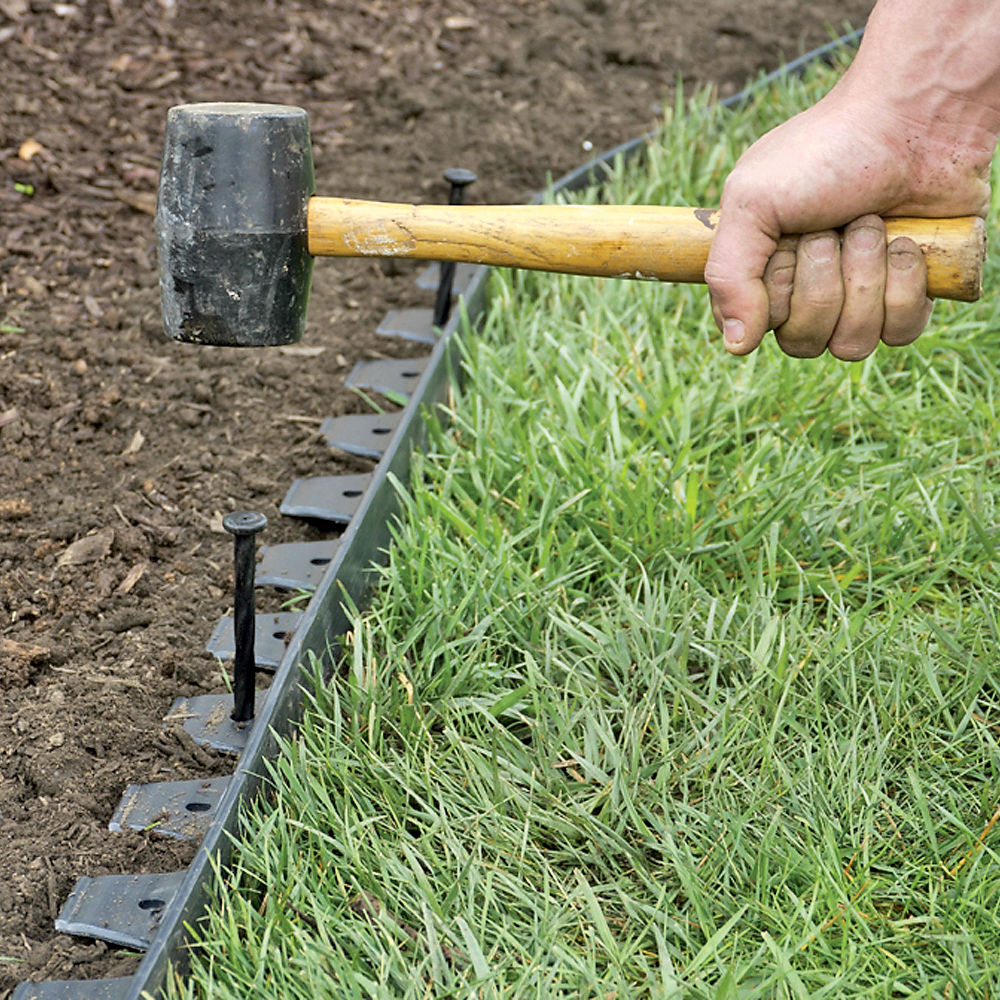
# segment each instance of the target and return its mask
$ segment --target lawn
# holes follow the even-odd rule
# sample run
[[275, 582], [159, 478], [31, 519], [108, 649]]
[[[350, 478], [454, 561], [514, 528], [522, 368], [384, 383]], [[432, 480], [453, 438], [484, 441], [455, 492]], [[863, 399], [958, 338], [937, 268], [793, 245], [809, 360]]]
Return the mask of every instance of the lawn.
[[[503, 272], [495, 276], [485, 329], [464, 339], [465, 376], [452, 411], [405, 484], [395, 546], [373, 607], [355, 616], [340, 677], [313, 685], [302, 731], [273, 764], [274, 793], [247, 812], [244, 837], [193, 954], [194, 976], [175, 986], [174, 997], [556, 998], [991, 997], [1000, 987], [1000, 833], [997, 526], [1000, 521], [998, 275], [988, 266], [982, 303], [938, 303], [930, 331], [910, 349], [881, 349], [864, 363], [788, 360], [770, 342], [749, 359], [724, 354], [702, 288]], [[752, 138], [820, 95], [834, 76], [822, 68], [762, 91], [748, 107], [727, 112], [701, 96], [673, 111], [642, 163], [618, 167], [600, 197], [617, 202], [712, 204], [732, 160]]]

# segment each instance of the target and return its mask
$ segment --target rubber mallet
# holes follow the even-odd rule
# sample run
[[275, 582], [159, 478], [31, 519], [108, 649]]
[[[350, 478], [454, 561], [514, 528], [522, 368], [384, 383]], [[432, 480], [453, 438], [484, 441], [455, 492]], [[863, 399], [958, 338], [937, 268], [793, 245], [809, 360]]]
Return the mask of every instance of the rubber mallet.
[[[296, 342], [303, 334], [314, 256], [411, 258], [474, 263], [575, 274], [700, 283], [717, 217], [711, 209], [624, 205], [416, 206], [313, 196], [314, 185], [308, 117], [303, 109], [281, 105], [224, 103], [180, 105], [168, 111], [156, 220], [164, 325], [170, 338], [209, 345], [268, 346]], [[929, 295], [972, 302], [980, 296], [986, 232], [979, 217], [947, 219], [887, 218], [889, 236], [909, 235], [921, 246], [927, 262]]]

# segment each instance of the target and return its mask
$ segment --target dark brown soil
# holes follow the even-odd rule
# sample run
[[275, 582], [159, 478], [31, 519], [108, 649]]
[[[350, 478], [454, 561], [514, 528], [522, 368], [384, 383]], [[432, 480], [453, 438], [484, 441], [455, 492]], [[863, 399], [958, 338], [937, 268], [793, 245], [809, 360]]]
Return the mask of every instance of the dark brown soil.
[[260, 100], [301, 105], [311, 113], [319, 193], [407, 201], [443, 201], [442, 170], [461, 165], [479, 173], [470, 201], [522, 202], [553, 177], [650, 128], [677, 81], [716, 83], [721, 94], [864, 21], [871, 0], [450, 0], [245, 0], [0, 0], [0, 778], [0, 1000], [21, 980], [127, 975], [138, 960], [100, 943], [54, 934], [53, 919], [79, 875], [183, 869], [193, 847], [146, 835], [107, 833], [109, 819], [127, 783], [229, 774], [233, 762], [201, 749], [161, 721], [176, 696], [222, 690], [218, 665], [202, 649], [214, 625], [229, 609], [231, 547], [219, 516], [249, 506], [269, 515], [268, 542], [320, 537], [317, 528], [281, 518], [276, 509], [294, 476], [365, 469], [366, 463], [330, 453], [317, 438], [321, 418], [364, 406], [340, 385], [355, 361], [402, 350], [372, 332], [390, 306], [430, 303], [413, 285], [416, 266], [349, 261], [317, 268], [306, 346], [312, 353], [193, 348], [165, 340], [159, 318], [151, 219], [165, 111], [172, 104], [202, 100]]

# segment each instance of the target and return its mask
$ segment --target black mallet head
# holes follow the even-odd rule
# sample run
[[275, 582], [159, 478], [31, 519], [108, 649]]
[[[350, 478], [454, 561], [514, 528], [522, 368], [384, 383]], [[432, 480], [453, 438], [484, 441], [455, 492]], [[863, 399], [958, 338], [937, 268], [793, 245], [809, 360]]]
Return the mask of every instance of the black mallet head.
[[246, 103], [206, 103], [175, 106], [168, 113], [156, 215], [156, 229], [164, 326], [170, 338], [191, 343], [226, 346], [270, 346], [298, 342], [304, 331], [313, 260], [307, 249], [307, 207], [314, 185], [308, 117], [303, 109], [288, 106]]

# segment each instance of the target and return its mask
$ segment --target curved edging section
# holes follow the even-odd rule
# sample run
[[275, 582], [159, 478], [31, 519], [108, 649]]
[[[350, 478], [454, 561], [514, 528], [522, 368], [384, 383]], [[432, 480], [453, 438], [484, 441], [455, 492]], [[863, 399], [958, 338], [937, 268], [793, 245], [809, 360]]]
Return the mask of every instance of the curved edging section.
[[[163, 911], [160, 927], [140, 966], [121, 996], [126, 1000], [139, 1000], [160, 994], [171, 971], [183, 971], [188, 930], [205, 914], [215, 876], [229, 868], [241, 808], [259, 793], [264, 781], [265, 762], [276, 755], [279, 738], [288, 736], [303, 714], [302, 667], [315, 657], [328, 678], [336, 666], [337, 650], [330, 644], [350, 627], [343, 605], [344, 598], [363, 608], [376, 582], [373, 566], [384, 562], [391, 542], [391, 522], [399, 514], [399, 503], [390, 477], [406, 482], [412, 452], [427, 445], [424, 411], [433, 410], [446, 401], [452, 378], [458, 369], [457, 330], [464, 319], [456, 309], [433, 349], [425, 369], [402, 414], [401, 422], [376, 468], [371, 485], [341, 539], [340, 546], [307, 607], [268, 690], [234, 774], [179, 889]], [[647, 133], [603, 153], [555, 181], [548, 190], [531, 199], [536, 203], [551, 193], [575, 191], [602, 182], [609, 166], [618, 158], [638, 155], [656, 133]], [[783, 76], [800, 71], [817, 60], [830, 61], [836, 51], [857, 43], [862, 31], [855, 31], [797, 58], [721, 103], [730, 108], [750, 99], [756, 91]], [[464, 294], [464, 315], [473, 326], [484, 312], [489, 269], [480, 267]]]

